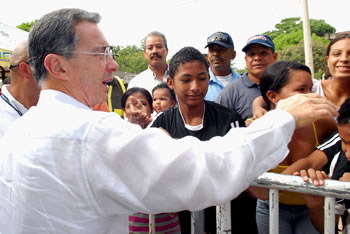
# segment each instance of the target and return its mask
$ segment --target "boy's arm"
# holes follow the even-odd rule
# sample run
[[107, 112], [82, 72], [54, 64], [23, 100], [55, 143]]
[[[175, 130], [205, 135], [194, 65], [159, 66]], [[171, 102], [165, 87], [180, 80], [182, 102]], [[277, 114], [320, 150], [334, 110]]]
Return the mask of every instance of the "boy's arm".
[[259, 97], [255, 98], [252, 104], [252, 111], [253, 115], [252, 119], [260, 118], [262, 116], [266, 113], [268, 108], [267, 104], [263, 98], [262, 96], [257, 96]]
[[286, 169], [281, 173], [284, 174], [292, 174], [295, 172], [299, 172], [300, 170], [312, 168], [315, 169], [319, 169], [323, 166], [328, 162], [328, 159], [326, 155], [323, 151], [317, 149], [314, 151], [308, 156], [304, 158], [300, 159], [292, 164]]

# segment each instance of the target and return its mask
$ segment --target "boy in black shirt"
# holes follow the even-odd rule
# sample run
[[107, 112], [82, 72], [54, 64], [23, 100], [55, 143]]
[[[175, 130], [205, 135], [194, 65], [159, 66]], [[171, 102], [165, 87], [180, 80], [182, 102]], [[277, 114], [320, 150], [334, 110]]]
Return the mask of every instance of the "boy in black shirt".
[[[326, 140], [311, 154], [306, 158], [297, 161], [294, 166], [298, 172], [300, 168], [309, 169], [295, 173], [295, 175], [301, 175], [305, 182], [309, 181], [309, 176], [315, 186], [323, 185], [325, 178], [329, 179], [329, 178], [342, 181], [350, 181], [350, 97], [348, 97], [339, 109], [339, 116], [337, 117], [338, 127], [338, 131]], [[337, 200], [336, 211], [342, 217], [343, 233], [350, 233], [350, 218], [349, 214], [350, 208], [350, 204], [349, 200], [340, 199], [342, 200]], [[323, 231], [323, 216], [319, 214], [323, 211], [323, 198], [316, 199], [313, 195], [311, 199], [308, 200], [312, 202], [311, 208], [315, 210], [315, 215], [310, 215], [316, 228], [321, 232]], [[324, 169], [321, 173], [315, 170], [320, 168]]]
[[[207, 61], [199, 51], [192, 47], [185, 47], [176, 53], [171, 60], [169, 67], [169, 76], [167, 79], [168, 86], [174, 90], [177, 96], [178, 102], [178, 106], [172, 109], [165, 111], [154, 120], [152, 127], [161, 127], [167, 131], [173, 138], [181, 138], [189, 135], [194, 136], [203, 141], [208, 140], [213, 137], [218, 136], [224, 136], [232, 127], [246, 127], [239, 114], [223, 106], [213, 102], [203, 100], [208, 90], [209, 80], [208, 65]], [[216, 211], [215, 207], [210, 207], [201, 212], [193, 212], [196, 232], [203, 233], [216, 233]], [[238, 204], [234, 205], [233, 214], [238, 214], [242, 217], [242, 221], [238, 221], [235, 217], [231, 222], [236, 232], [241, 226], [246, 233], [247, 227], [242, 222], [246, 221], [247, 217], [242, 215], [241, 211], [246, 208], [246, 204], [243, 204], [240, 200], [239, 204], [244, 208], [237, 207]], [[181, 233], [191, 233], [191, 220], [189, 211], [183, 211], [179, 213], [181, 229]], [[236, 222], [238, 226], [234, 225], [232, 221]], [[214, 194], [221, 191], [213, 191]], [[237, 212], [238, 208], [240, 212]]]

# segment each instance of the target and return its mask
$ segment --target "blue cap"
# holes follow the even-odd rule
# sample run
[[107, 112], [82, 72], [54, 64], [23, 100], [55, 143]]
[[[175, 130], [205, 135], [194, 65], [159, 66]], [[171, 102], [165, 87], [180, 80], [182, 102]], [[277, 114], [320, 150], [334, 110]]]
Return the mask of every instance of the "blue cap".
[[211, 44], [217, 44], [222, 46], [226, 48], [233, 47], [234, 47], [233, 41], [231, 37], [228, 33], [222, 32], [217, 32], [211, 35], [207, 38], [207, 44], [205, 47], [205, 48], [209, 46]]
[[260, 34], [253, 36], [248, 39], [247, 43], [243, 49], [242, 50], [243, 52], [247, 52], [248, 48], [253, 44], [258, 44], [271, 48], [275, 53], [275, 48], [274, 44], [272, 40], [268, 35], [263, 35]]

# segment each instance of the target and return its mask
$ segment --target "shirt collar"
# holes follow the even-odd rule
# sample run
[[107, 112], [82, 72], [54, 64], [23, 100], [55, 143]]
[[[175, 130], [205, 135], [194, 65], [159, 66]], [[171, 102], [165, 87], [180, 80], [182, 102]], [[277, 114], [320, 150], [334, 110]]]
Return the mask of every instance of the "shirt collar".
[[255, 87], [260, 88], [260, 86], [261, 85], [257, 84], [251, 80], [249, 79], [248, 74], [249, 73], [245, 73], [242, 77], [242, 81], [244, 84], [245, 85], [248, 87]]
[[[167, 69], [164, 74], [163, 77], [163, 82], [166, 82], [168, 75], [169, 64], [168, 66], [167, 64]], [[156, 80], [160, 80], [156, 75], [156, 73], [151, 70], [149, 66], [148, 65], [148, 69], [152, 72], [154, 80], [155, 79]]]
[[7, 85], [3, 85], [1, 88], [1, 93], [6, 96], [10, 103], [12, 105], [17, 109], [23, 114], [27, 112], [28, 111], [26, 107], [15, 99], [12, 95], [7, 88]]
[[[211, 68], [210, 66], [209, 68], [210, 82], [213, 82], [220, 83], [220, 82], [216, 77]], [[232, 80], [236, 77], [234, 77], [236, 73], [234, 71], [232, 68], [230, 68], [231, 72], [231, 80]]]
[[49, 89], [45, 89], [47, 90], [41, 90], [40, 95], [40, 97], [37, 105], [39, 106], [43, 105], [47, 105], [51, 106], [58, 102], [63, 103], [68, 105], [72, 105], [78, 108], [85, 109], [90, 109], [91, 111], [91, 108], [74, 98], [62, 92], [55, 90]]

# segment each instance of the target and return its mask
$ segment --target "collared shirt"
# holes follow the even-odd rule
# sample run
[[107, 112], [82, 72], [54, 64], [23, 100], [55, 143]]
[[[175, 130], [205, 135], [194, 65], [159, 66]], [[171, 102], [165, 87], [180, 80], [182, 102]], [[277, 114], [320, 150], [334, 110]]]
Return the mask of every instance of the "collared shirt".
[[313, 81], [312, 92], [316, 93], [322, 96], [325, 96], [324, 93], [321, 83], [321, 81], [316, 79], [313, 79]]
[[[215, 101], [217, 97], [217, 96], [220, 92], [220, 91], [224, 89], [224, 85], [219, 81], [212, 71], [211, 67], [209, 67], [209, 71], [210, 79], [209, 84], [208, 91], [205, 97], [205, 99], [211, 101]], [[231, 68], [231, 82], [237, 80], [241, 77], [241, 75], [237, 73]]]
[[15, 120], [21, 116], [20, 114], [23, 114], [27, 112], [27, 109], [13, 97], [6, 87], [6, 85], [3, 85], [1, 89], [1, 95], [4, 95], [4, 97], [0, 99], [0, 117], [1, 115], [0, 122], [0, 138], [4, 135], [6, 130]]
[[248, 77], [246, 72], [241, 78], [233, 82], [224, 88], [221, 93], [217, 96], [216, 102], [227, 107], [228, 108], [233, 110], [237, 112], [241, 115], [242, 119], [245, 120], [253, 115], [252, 112], [252, 103], [256, 97], [261, 96], [260, 86], [252, 81]]
[[148, 67], [147, 69], [136, 76], [130, 81], [128, 85], [128, 89], [132, 88], [133, 87], [139, 87], [147, 89], [150, 93], [152, 96], [152, 89], [159, 84], [166, 81], [168, 74], [168, 69], [165, 73], [162, 80], [161, 80], [155, 76], [157, 75]]
[[[247, 128], [233, 128], [223, 137], [202, 141], [190, 136], [177, 140], [173, 139], [160, 129], [150, 128], [143, 130], [138, 126], [127, 122], [114, 113], [94, 111], [70, 96], [54, 90], [42, 90], [37, 106], [33, 107], [10, 127], [1, 144], [2, 151], [0, 159], [0, 232], [13, 234], [28, 233], [128, 233], [127, 215], [138, 211], [146, 213], [174, 212], [181, 210], [198, 210], [214, 204], [222, 204], [239, 195], [257, 176], [274, 167], [288, 155], [288, 145], [295, 128], [295, 121], [289, 113], [281, 110], [273, 110], [254, 122]], [[220, 195], [212, 193], [220, 187]]]

